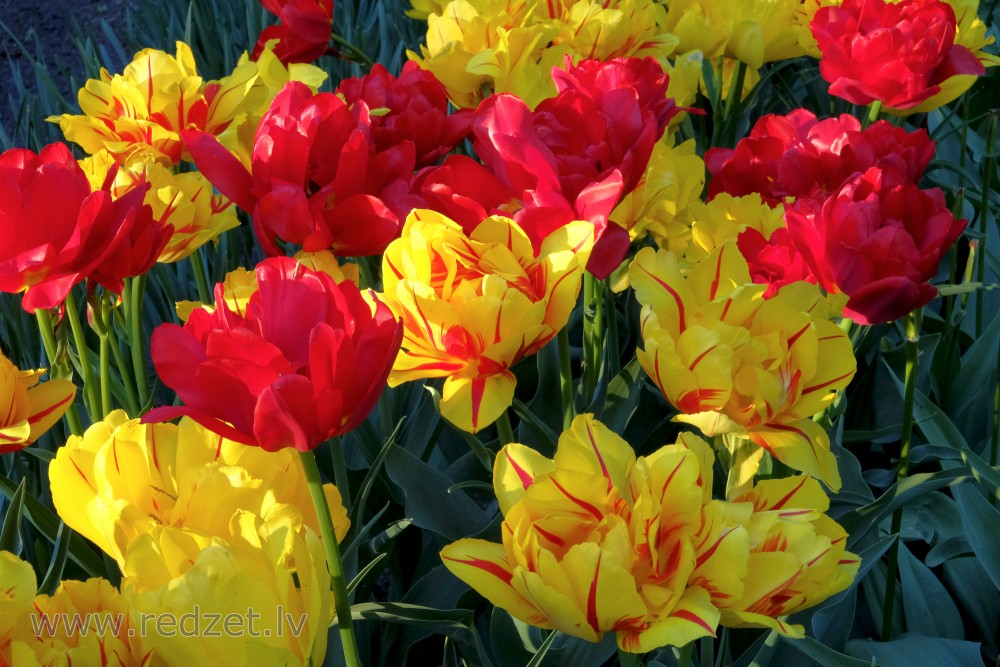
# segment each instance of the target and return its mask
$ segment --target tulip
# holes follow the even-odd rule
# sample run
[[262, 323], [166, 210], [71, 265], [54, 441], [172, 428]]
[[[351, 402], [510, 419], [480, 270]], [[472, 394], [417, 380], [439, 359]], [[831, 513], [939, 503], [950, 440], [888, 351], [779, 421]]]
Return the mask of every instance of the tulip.
[[411, 195], [409, 182], [414, 168], [415, 146], [407, 141], [379, 152], [372, 139], [372, 124], [367, 105], [359, 101], [349, 108], [342, 98], [329, 93], [314, 94], [306, 85], [292, 81], [281, 90], [258, 126], [249, 170], [210, 133], [191, 131], [181, 133], [200, 170], [222, 193], [253, 216], [254, 232], [268, 255], [281, 255], [275, 239], [302, 245], [305, 251], [332, 250], [337, 254], [354, 256], [381, 254], [390, 241], [398, 235], [402, 221], [418, 200]]
[[970, 49], [955, 42], [957, 21], [953, 7], [942, 0], [903, 0], [894, 4], [883, 0], [844, 0], [839, 6], [821, 7], [809, 24], [821, 55], [819, 72], [830, 85], [830, 93], [860, 106], [878, 102], [889, 108], [902, 111], [912, 109], [941, 92], [943, 84], [954, 76], [975, 77], [985, 73], [984, 66]]
[[537, 255], [526, 233], [512, 219], [490, 216], [468, 234], [455, 222], [437, 213], [416, 209], [407, 220], [402, 237], [389, 246], [383, 259], [383, 299], [402, 320], [404, 333], [401, 352], [389, 376], [390, 387], [410, 380], [445, 377], [440, 408], [443, 417], [463, 430], [474, 433], [494, 422], [512, 402], [516, 381], [510, 369], [519, 359], [536, 353], [564, 327], [579, 295], [583, 267], [591, 246], [592, 228], [585, 222], [573, 222], [554, 231], [544, 241]]
[[[26, 149], [11, 149], [0, 155], [0, 213], [0, 291], [14, 293], [25, 291], [21, 306], [30, 314], [38, 308], [50, 309], [62, 304], [74, 285], [93, 274], [104, 277], [111, 261], [131, 261], [132, 253], [127, 244], [133, 239], [146, 239], [151, 234], [161, 240], [148, 208], [142, 205], [143, 189], [138, 189], [115, 201], [107, 189], [92, 191], [86, 176], [64, 144], [50, 144], [38, 154]], [[142, 268], [144, 258], [131, 268]]]
[[291, 258], [272, 258], [261, 263], [255, 270], [258, 289], [249, 299], [245, 311], [232, 311], [225, 301], [223, 285], [216, 285], [216, 310], [194, 309], [184, 327], [167, 323], [154, 330], [151, 345], [152, 362], [164, 383], [176, 391], [185, 406], [159, 408], [147, 414], [143, 421], [161, 421], [186, 414], [212, 431], [230, 439], [270, 451], [291, 447], [306, 453], [328, 439], [346, 433], [365, 419], [379, 397], [400, 345], [402, 326], [386, 306], [374, 298], [371, 307], [354, 284], [348, 281], [338, 284], [326, 274], [312, 271]]
[[827, 434], [811, 417], [829, 405], [838, 390], [847, 386], [857, 369], [848, 335], [827, 319], [829, 308], [817, 287], [799, 283], [801, 288], [763, 300], [765, 287], [751, 284], [748, 265], [732, 241], [718, 247], [684, 277], [674, 254], [649, 248], [639, 251], [629, 270], [630, 281], [643, 308], [641, 318], [643, 346], [637, 353], [641, 366], [680, 413], [675, 419], [695, 425], [709, 436], [725, 434], [754, 443], [787, 465], [818, 478], [835, 490], [840, 487], [840, 476]]
[[748, 493], [731, 500], [753, 503], [753, 513], [746, 524], [750, 539], [750, 552], [743, 596], [722, 605], [722, 624], [729, 627], [767, 627], [789, 637], [800, 638], [805, 635], [803, 626], [787, 623], [786, 616], [815, 605], [849, 587], [856, 577], [860, 564], [859, 557], [845, 550], [847, 535], [843, 528], [825, 514], [829, 507], [829, 499], [816, 480], [803, 476], [761, 481]]
[[30, 611], [19, 617], [14, 628], [11, 646], [11, 664], [20, 667], [58, 667], [64, 665], [105, 665], [112, 656], [116, 664], [125, 667], [140, 667], [150, 664], [151, 650], [143, 646], [136, 627], [130, 620], [128, 607], [112, 584], [106, 580], [93, 578], [86, 581], [63, 581], [53, 595], [39, 595], [34, 598]]
[[812, 271], [826, 290], [849, 296], [844, 312], [846, 316], [864, 324], [892, 321], [927, 303], [937, 295], [937, 289], [928, 283], [937, 273], [940, 261], [965, 228], [967, 221], [955, 219], [947, 207], [942, 190], [921, 189], [911, 182], [898, 183], [893, 173], [872, 168], [846, 182], [841, 189], [824, 200], [800, 200], [785, 213], [789, 234]]
[[34, 442], [58, 421], [71, 405], [77, 389], [72, 382], [65, 380], [51, 380], [39, 384], [39, 379], [47, 370], [21, 371], [0, 352], [0, 415], [5, 415], [0, 421], [0, 454], [17, 451]]
[[[121, 592], [134, 618], [142, 621], [143, 649], [154, 651], [154, 665], [215, 664], [261, 664], [297, 667], [322, 664], [326, 651], [327, 629], [334, 618], [329, 575], [325, 568], [321, 540], [309, 529], [303, 535], [283, 521], [269, 524], [247, 513], [234, 518], [231, 538], [209, 537], [194, 531], [167, 526], [157, 527], [135, 540], [128, 550]], [[235, 631], [223, 632], [224, 626], [217, 625], [213, 634], [202, 632], [198, 637], [157, 631], [156, 620], [165, 615], [179, 623], [188, 618], [188, 628], [199, 622], [203, 631], [212, 617], [240, 619]]]
[[[248, 512], [265, 519], [288, 518], [295, 530], [319, 529], [301, 466], [293, 452], [286, 450], [270, 453], [224, 439], [185, 417], [177, 424], [140, 424], [138, 419], [131, 420], [118, 409], [86, 430], [83, 436], [73, 436], [58, 451], [48, 470], [55, 510], [69, 527], [91, 540], [124, 567], [126, 553], [133, 542], [159, 525], [194, 530], [206, 536], [229, 537], [231, 519], [240, 512]], [[337, 488], [329, 483], [324, 488], [338, 538], [342, 539], [351, 525]]]
[[0, 549], [0, 667], [12, 667], [11, 640], [15, 627], [25, 619], [30, 612], [37, 589], [37, 581], [33, 567], [12, 553]]
[[337, 90], [350, 105], [362, 100], [370, 110], [381, 110], [379, 115], [371, 115], [372, 134], [377, 151], [386, 151], [406, 140], [415, 143], [416, 154], [415, 163], [417, 168], [431, 165], [463, 141], [471, 132], [472, 110], [461, 110], [449, 115], [447, 94], [442, 84], [429, 72], [420, 69], [414, 61], [407, 61], [399, 77], [394, 77], [380, 64], [375, 64], [367, 76], [342, 80]]
[[[136, 188], [150, 184], [143, 202], [151, 207], [153, 219], [164, 227], [171, 225], [174, 231], [157, 258], [158, 262], [175, 262], [188, 256], [207, 242], [215, 240], [223, 233], [239, 225], [235, 210], [225, 198], [213, 193], [211, 184], [198, 172], [174, 173], [149, 156], [135, 158], [118, 170], [110, 189], [112, 197], [116, 199]], [[95, 189], [100, 188], [108, 171], [114, 163], [114, 158], [104, 149], [96, 154], [81, 161], [80, 164]]]
[[318, 69], [301, 66], [291, 70], [278, 63], [270, 49], [264, 52], [257, 63], [243, 57], [233, 72], [219, 81], [205, 82], [198, 74], [190, 46], [178, 41], [176, 56], [152, 48], [140, 51], [122, 73], [113, 75], [102, 69], [100, 79], [89, 79], [78, 94], [82, 115], [65, 114], [48, 119], [58, 123], [67, 140], [77, 143], [90, 155], [105, 149], [121, 164], [136, 156], [148, 156], [169, 167], [188, 157], [179, 134], [188, 129], [200, 130], [220, 138], [228, 148], [241, 154], [249, 152], [241, 149], [243, 126], [254, 127], [279, 88], [291, 78], [306, 81], [315, 88], [326, 77]]
[[895, 172], [900, 180], [919, 181], [934, 153], [934, 144], [923, 130], [909, 132], [880, 120], [862, 131], [860, 121], [849, 115], [819, 120], [811, 111], [797, 109], [784, 116], [766, 115], [755, 124], [748, 137], [741, 140], [734, 149], [714, 148], [706, 153], [706, 164], [713, 177], [709, 185], [710, 198], [724, 192], [737, 197], [757, 193], [773, 207], [791, 197], [811, 196], [815, 192], [829, 193], [839, 189], [846, 179], [871, 167]]
[[579, 415], [560, 437], [555, 457], [551, 460], [520, 444], [507, 445], [499, 452], [494, 469], [494, 487], [504, 515], [501, 545], [478, 539], [462, 539], [441, 551], [444, 566], [492, 602], [523, 622], [596, 642], [607, 632], [616, 632], [619, 648], [641, 654], [665, 645], [681, 646], [699, 637], [714, 636], [720, 614], [713, 601], [740, 598], [749, 540], [739, 521], [747, 508], [725, 509], [720, 501], [709, 501], [712, 453], [705, 442], [691, 435], [637, 460], [631, 446], [590, 415]]
[[327, 53], [333, 30], [334, 0], [260, 0], [265, 9], [279, 18], [280, 24], [266, 27], [261, 33], [252, 53], [252, 59], [257, 61], [271, 40], [277, 40], [272, 49], [278, 58], [283, 64], [298, 63], [310, 63]]

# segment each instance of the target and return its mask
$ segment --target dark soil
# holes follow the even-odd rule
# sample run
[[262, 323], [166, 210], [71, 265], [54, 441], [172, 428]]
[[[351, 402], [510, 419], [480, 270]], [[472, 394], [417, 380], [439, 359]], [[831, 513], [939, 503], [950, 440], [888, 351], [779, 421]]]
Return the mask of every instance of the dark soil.
[[29, 90], [35, 90], [35, 77], [29, 60], [38, 56], [36, 42], [41, 44], [41, 54], [48, 66], [48, 70], [60, 91], [69, 100], [75, 104], [76, 90], [71, 90], [70, 76], [82, 83], [87, 74], [75, 40], [79, 29], [96, 36], [100, 42], [101, 21], [106, 21], [112, 29], [124, 31], [124, 10], [135, 0], [0, 0], [0, 77], [0, 126], [10, 128], [14, 115], [7, 97], [19, 94], [14, 84], [13, 68], [19, 68]]

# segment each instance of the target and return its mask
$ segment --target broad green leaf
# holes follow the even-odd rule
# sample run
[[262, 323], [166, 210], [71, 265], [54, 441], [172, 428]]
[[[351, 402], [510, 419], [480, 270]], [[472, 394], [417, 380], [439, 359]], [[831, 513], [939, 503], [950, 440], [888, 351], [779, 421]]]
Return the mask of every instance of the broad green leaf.
[[532, 657], [525, 667], [539, 667], [542, 663], [549, 651], [553, 643], [559, 634], [559, 631], [552, 630]]
[[62, 579], [63, 572], [66, 564], [72, 531], [65, 523], [60, 522], [53, 554], [45, 577], [38, 587], [38, 593], [48, 595], [54, 594]]
[[981, 665], [982, 661], [978, 644], [972, 642], [923, 636], [909, 632], [890, 642], [877, 642], [865, 640], [853, 640], [847, 644], [847, 654], [863, 660], [874, 660], [881, 667], [947, 666], [964, 666]]
[[609, 383], [606, 401], [602, 412], [599, 417], [600, 421], [615, 433], [622, 433], [635, 411], [643, 391], [642, 382], [643, 371], [637, 357], [633, 358]]
[[791, 639], [781, 636], [785, 642], [803, 654], [825, 667], [872, 667], [874, 660], [867, 661], [857, 659], [858, 656], [852, 657], [838, 652], [828, 647], [808, 636], [800, 639]]
[[494, 607], [490, 617], [490, 646], [500, 665], [523, 665], [531, 660], [537, 649], [530, 636], [530, 627], [522, 622], [514, 619], [505, 609]]
[[973, 487], [962, 486], [952, 489], [958, 504], [965, 536], [983, 568], [995, 586], [1000, 590], [1000, 512]]
[[953, 558], [943, 564], [944, 582], [955, 593], [955, 598], [967, 612], [966, 616], [979, 630], [984, 640], [996, 642], [998, 638], [996, 632], [1000, 625], [1000, 591], [984, 583], [988, 576], [978, 560], [971, 557]]
[[948, 592], [936, 576], [924, 564], [911, 554], [903, 543], [899, 550], [899, 569], [901, 581], [900, 593], [902, 598], [906, 630], [929, 636], [960, 640], [965, 639], [961, 618], [957, 607]]
[[21, 553], [22, 545], [20, 534], [20, 525], [22, 518], [26, 485], [26, 480], [22, 479], [15, 492], [8, 502], [2, 528], [0, 532], [0, 551], [7, 551], [16, 555]]

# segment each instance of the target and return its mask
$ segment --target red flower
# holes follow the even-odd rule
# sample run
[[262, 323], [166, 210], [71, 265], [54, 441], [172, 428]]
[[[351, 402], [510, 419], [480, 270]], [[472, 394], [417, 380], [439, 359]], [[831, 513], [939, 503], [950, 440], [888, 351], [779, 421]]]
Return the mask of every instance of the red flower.
[[292, 81], [279, 92], [257, 129], [250, 172], [212, 136], [203, 132], [190, 131], [182, 133], [185, 144], [200, 169], [219, 191], [253, 216], [254, 229], [261, 246], [270, 255], [280, 254], [274, 238], [303, 246], [304, 251], [332, 250], [335, 254], [357, 256], [380, 254], [401, 229], [402, 220], [420, 200], [409, 193], [414, 164], [414, 145], [407, 141], [378, 151], [372, 138], [372, 125], [367, 106], [361, 100], [350, 107], [339, 97], [330, 93], [313, 94], [306, 85]]
[[775, 230], [767, 240], [758, 229], [749, 227], [737, 236], [737, 247], [747, 261], [752, 281], [757, 284], [767, 284], [768, 287], [763, 296], [767, 298], [774, 296], [782, 287], [795, 282], [804, 281], [816, 284], [817, 280], [811, 269], [795, 245], [787, 229], [783, 228]]
[[380, 64], [375, 64], [369, 74], [363, 77], [342, 80], [338, 89], [350, 106], [361, 99], [371, 110], [381, 109], [388, 112], [371, 117], [372, 132], [377, 150], [384, 151], [405, 141], [412, 141], [416, 147], [416, 167], [430, 166], [463, 141], [471, 133], [472, 109], [464, 109], [449, 115], [446, 89], [433, 74], [420, 68], [415, 61], [407, 61], [399, 77], [394, 77]]
[[785, 116], [766, 115], [757, 122], [748, 136], [740, 141], [734, 149], [714, 148], [706, 153], [706, 165], [712, 175], [708, 190], [711, 198], [723, 191], [736, 197], [758, 192], [772, 207], [790, 197], [808, 196], [818, 190], [821, 196], [838, 189], [846, 179], [871, 167], [894, 173], [900, 181], [918, 182], [934, 153], [934, 144], [923, 129], [910, 133], [881, 120], [862, 131], [859, 120], [849, 115], [820, 120], [810, 111], [798, 108]]
[[844, 293], [850, 298], [844, 311], [846, 316], [864, 324], [892, 321], [927, 303], [937, 295], [937, 290], [927, 282], [937, 273], [940, 260], [966, 226], [966, 220], [956, 220], [947, 208], [943, 193], [938, 189], [922, 190], [910, 182], [899, 182], [874, 167], [846, 182], [841, 189], [824, 200], [805, 198], [798, 200], [785, 214], [789, 234], [822, 286], [828, 291]]
[[288, 447], [307, 452], [329, 438], [348, 432], [366, 418], [381, 393], [402, 341], [402, 327], [385, 305], [376, 299], [372, 309], [352, 282], [336, 283], [326, 274], [313, 272], [289, 257], [267, 259], [256, 268], [258, 290], [249, 300], [245, 313], [234, 312], [226, 305], [221, 284], [216, 286], [216, 310], [196, 309], [183, 327], [167, 323], [155, 329], [150, 347], [155, 368], [165, 384], [175, 390], [185, 406], [156, 408], [144, 417], [144, 421], [162, 421], [186, 414], [219, 435], [270, 451]]
[[[66, 146], [52, 143], [38, 154], [26, 149], [11, 149], [0, 155], [0, 291], [14, 293], [26, 290], [21, 305], [29, 313], [38, 308], [49, 309], [61, 304], [75, 284], [91, 276], [110, 289], [121, 292], [121, 277], [136, 275], [147, 270], [146, 253], [154, 249], [153, 262], [173, 230], [166, 231], [152, 220], [151, 210], [142, 203], [147, 188], [138, 188], [113, 201], [109, 189], [114, 173], [110, 174], [104, 189], [92, 192], [87, 178]], [[139, 241], [142, 246], [137, 252], [130, 244]]]
[[279, 17], [280, 23], [266, 28], [262, 31], [252, 53], [252, 59], [257, 60], [269, 40], [279, 40], [273, 52], [284, 64], [297, 63], [309, 63], [326, 54], [332, 37], [333, 13], [334, 9], [333, 0], [259, 0], [265, 9]]
[[474, 147], [486, 168], [464, 159], [449, 158], [441, 168], [423, 176], [421, 191], [427, 205], [461, 223], [468, 231], [482, 220], [475, 204], [481, 204], [483, 213], [511, 215], [526, 232], [536, 248], [554, 230], [573, 220], [587, 220], [594, 225], [596, 243], [586, 269], [599, 278], [607, 277], [623, 260], [629, 245], [628, 232], [607, 220], [612, 211], [643, 175], [655, 142], [660, 138], [670, 118], [678, 112], [672, 99], [665, 98], [668, 78], [654, 59], [626, 58], [608, 62], [586, 61], [568, 71], [552, 70], [559, 94], [542, 102], [533, 112], [520, 98], [507, 94], [490, 96], [478, 107], [473, 125]]
[[968, 48], [955, 44], [956, 18], [952, 6], [940, 0], [903, 0], [895, 4], [881, 0], [844, 0], [840, 6], [823, 7], [816, 12], [810, 26], [821, 53], [820, 72], [830, 86], [830, 93], [856, 104], [865, 105], [878, 101], [894, 109], [909, 109], [940, 92], [942, 82], [955, 75], [982, 75], [986, 70]]

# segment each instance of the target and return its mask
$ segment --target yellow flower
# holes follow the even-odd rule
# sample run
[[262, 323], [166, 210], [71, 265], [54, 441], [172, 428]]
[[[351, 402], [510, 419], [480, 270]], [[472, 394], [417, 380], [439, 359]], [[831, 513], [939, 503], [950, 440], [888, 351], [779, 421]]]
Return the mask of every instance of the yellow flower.
[[[48, 119], [58, 122], [67, 139], [80, 145], [87, 153], [94, 154], [104, 148], [121, 163], [136, 155], [149, 156], [168, 167], [177, 163], [185, 156], [179, 132], [186, 129], [199, 129], [219, 136], [223, 144], [244, 156], [250, 153], [244, 141], [251, 139], [259, 118], [277, 91], [282, 78], [275, 68], [273, 54], [262, 56], [263, 65], [244, 59], [231, 74], [216, 82], [206, 82], [198, 75], [190, 46], [177, 41], [176, 57], [155, 49], [140, 50], [122, 74], [112, 75], [102, 68], [100, 78], [88, 80], [77, 96], [83, 115], [66, 114]], [[313, 81], [317, 78], [309, 69], [285, 71], [284, 77], [299, 76]], [[241, 133], [243, 125], [252, 126]]]
[[[284, 665], [290, 667], [322, 664], [326, 649], [327, 629], [333, 618], [333, 601], [323, 548], [318, 536], [309, 529], [303, 534], [287, 522], [265, 523], [258, 517], [243, 513], [233, 517], [233, 535], [226, 539], [172, 526], [159, 526], [135, 540], [127, 555], [121, 592], [143, 637], [143, 648], [153, 651], [152, 667], [171, 667], [179, 665]], [[216, 620], [211, 633], [205, 631], [212, 619], [229, 619], [228, 627]], [[161, 623], [174, 621], [165, 632]], [[197, 627], [202, 631], [191, 637], [191, 630]], [[183, 629], [186, 618], [188, 636]]]
[[149, 664], [149, 651], [143, 648], [128, 615], [128, 611], [117, 589], [104, 579], [91, 579], [87, 581], [63, 581], [53, 596], [40, 595], [34, 599], [32, 609], [18, 619], [11, 644], [11, 664], [20, 667], [61, 667], [65, 665], [106, 665], [112, 657], [115, 665], [123, 667], [138, 667]]
[[719, 193], [710, 202], [695, 201], [688, 206], [686, 218], [689, 222], [689, 243], [680, 248], [681, 244], [667, 246], [658, 242], [659, 247], [670, 250], [684, 257], [686, 263], [692, 266], [705, 259], [718, 247], [735, 238], [747, 228], [757, 229], [768, 240], [774, 231], [784, 227], [784, 206], [780, 204], [773, 208], [763, 202], [759, 194], [752, 194], [741, 197], [735, 197], [726, 193]]
[[[295, 259], [312, 270], [327, 273], [338, 283], [349, 280], [358, 285], [359, 279], [359, 269], [357, 264], [349, 263], [339, 264], [336, 258], [330, 251], [323, 250], [312, 252], [301, 251], [293, 255]], [[222, 282], [224, 297], [229, 309], [242, 314], [251, 297], [257, 290], [256, 275], [254, 271], [240, 267], [227, 273]], [[211, 312], [214, 306], [191, 301], [180, 301], [175, 304], [176, 311], [180, 320], [185, 323], [195, 308], [205, 308]]]
[[487, 94], [506, 92], [516, 94], [531, 106], [555, 92], [550, 73], [551, 68], [562, 63], [561, 51], [550, 49], [543, 59], [543, 54], [559, 30], [553, 25], [530, 22], [530, 16], [523, 2], [509, 3], [505, 0], [483, 0], [473, 3], [468, 0], [454, 0], [445, 6], [441, 13], [429, 16], [426, 44], [421, 46], [421, 57], [409, 50], [407, 56], [435, 75], [445, 87], [452, 102], [460, 108], [474, 108]]
[[631, 447], [590, 415], [580, 415], [560, 438], [553, 461], [520, 444], [507, 445], [498, 455], [494, 469], [494, 486], [504, 517], [501, 545], [477, 539], [461, 539], [440, 552], [445, 566], [495, 604], [526, 623], [599, 642], [604, 632], [616, 632], [619, 647], [639, 654], [667, 644], [681, 646], [697, 638], [714, 635], [720, 614], [713, 600], [737, 600], [743, 593], [741, 580], [746, 571], [748, 535], [739, 523], [749, 515], [749, 505], [733, 505], [709, 500], [712, 453], [705, 442], [691, 435], [637, 460]]
[[401, 237], [388, 246], [383, 259], [384, 300], [404, 324], [403, 346], [389, 377], [390, 386], [417, 379], [445, 377], [440, 408], [443, 417], [465, 431], [476, 432], [494, 422], [512, 402], [516, 380], [509, 368], [521, 358], [536, 353], [564, 327], [577, 299], [593, 236], [593, 225], [576, 221], [558, 229], [545, 239], [536, 258], [530, 239], [513, 220], [497, 216], [485, 219], [468, 237], [458, 224], [435, 212], [417, 209], [407, 219]]
[[[157, 261], [168, 263], [185, 258], [207, 242], [215, 240], [224, 232], [239, 226], [235, 208], [224, 196], [214, 194], [211, 183], [199, 172], [175, 173], [149, 156], [138, 155], [119, 169], [111, 189], [112, 197], [117, 198], [139, 186], [149, 182], [150, 188], [143, 201], [151, 207], [154, 219], [173, 226], [175, 231]], [[109, 169], [115, 162], [114, 157], [102, 148], [98, 153], [79, 162], [94, 188], [99, 190]]]
[[15, 626], [27, 616], [31, 609], [37, 588], [37, 581], [33, 567], [8, 551], [0, 551], [0, 667], [11, 667], [11, 641]]
[[672, 404], [683, 413], [675, 419], [696, 425], [708, 436], [727, 434], [752, 441], [790, 467], [818, 478], [835, 490], [840, 488], [840, 477], [827, 434], [811, 417], [825, 408], [851, 379], [857, 368], [850, 341], [842, 330], [827, 319], [829, 307], [817, 287], [804, 284], [766, 300], [762, 297], [767, 286], [752, 284], [746, 262], [732, 241], [719, 246], [684, 277], [675, 254], [666, 251], [640, 250], [630, 268], [630, 282], [642, 307], [641, 325], [644, 348], [638, 351], [639, 362]]
[[804, 637], [803, 626], [785, 623], [786, 616], [815, 605], [850, 586], [859, 570], [860, 558], [845, 549], [847, 535], [843, 528], [825, 514], [830, 501], [816, 480], [803, 476], [761, 481], [751, 492], [732, 500], [753, 503], [754, 510], [748, 523], [751, 551], [743, 596], [722, 607], [722, 624], [731, 627], [767, 627], [791, 637]]
[[39, 384], [39, 379], [47, 369], [21, 371], [0, 352], [0, 454], [16, 451], [34, 442], [59, 420], [73, 402], [76, 389], [72, 382], [64, 380], [51, 380]]
[[552, 21], [560, 30], [552, 42], [566, 48], [575, 60], [590, 59], [605, 61], [615, 58], [652, 56], [663, 60], [672, 53], [678, 42], [677, 38], [666, 30], [666, 10], [663, 4], [654, 0], [612, 0], [605, 2], [590, 0], [557, 0], [550, 2], [533, 4], [539, 20]]
[[[267, 519], [287, 518], [297, 525], [318, 526], [300, 462], [293, 452], [269, 452], [227, 441], [185, 417], [177, 424], [140, 424], [119, 410], [87, 429], [82, 437], [72, 436], [48, 467], [54, 506], [64, 522], [124, 565], [128, 548], [139, 537], [160, 525], [188, 528], [209, 536], [229, 536], [232, 516], [245, 511]], [[338, 538], [343, 538], [350, 525], [337, 488], [329, 483], [325, 488]]]
[[695, 151], [695, 140], [689, 140], [676, 147], [672, 145], [672, 138], [664, 136], [655, 146], [643, 178], [632, 192], [627, 195], [612, 213], [611, 220], [628, 230], [631, 240], [642, 239], [648, 232], [660, 246], [681, 253], [687, 244], [686, 239], [690, 238], [690, 226], [683, 222], [684, 218], [682, 214], [686, 208], [700, 202], [700, 198], [705, 182], [705, 164]]

